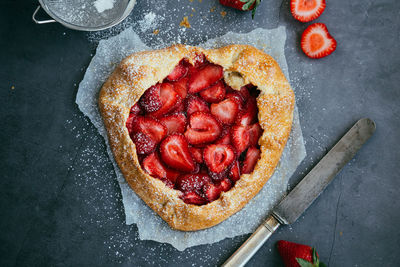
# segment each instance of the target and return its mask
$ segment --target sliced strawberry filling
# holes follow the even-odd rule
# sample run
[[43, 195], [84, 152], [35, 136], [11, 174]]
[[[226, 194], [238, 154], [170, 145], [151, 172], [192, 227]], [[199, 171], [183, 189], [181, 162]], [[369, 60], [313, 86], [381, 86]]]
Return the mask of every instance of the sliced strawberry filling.
[[200, 69], [196, 72], [192, 73], [189, 80], [189, 93], [196, 93], [210, 86], [219, 80], [223, 77], [223, 70], [221, 66], [213, 65], [214, 64], [210, 64], [203, 67], [205, 68]]
[[219, 136], [221, 132], [221, 128], [219, 124], [215, 118], [211, 114], [202, 112], [196, 112], [190, 116], [189, 123], [188, 127], [185, 133], [185, 136], [189, 142], [194, 145], [208, 143], [215, 141]]
[[192, 65], [185, 60], [181, 61], [163, 81], [147, 89], [138, 102], [132, 106], [126, 122], [126, 126], [136, 149], [139, 161], [144, 172], [164, 182], [166, 186], [182, 192], [181, 198], [186, 204], [203, 205], [218, 199], [223, 192], [227, 192], [239, 181], [242, 174], [252, 173], [261, 155], [258, 142], [263, 131], [258, 122], [258, 114], [257, 101], [258, 91], [256, 87], [250, 84], [242, 87], [239, 92], [228, 86], [223, 79], [223, 67], [209, 63], [203, 54], [198, 54]]
[[218, 144], [213, 144], [206, 147], [203, 152], [204, 162], [205, 160], [206, 165], [210, 171], [216, 173], [220, 173], [224, 170], [232, 163], [235, 158], [235, 153], [233, 149], [230, 145]]
[[181, 170], [187, 172], [193, 172], [195, 169], [195, 165], [192, 158], [191, 153], [190, 155], [188, 144], [186, 140], [182, 135], [175, 134], [169, 136], [161, 143], [160, 148], [161, 157], [164, 162], [171, 167], [177, 170]]

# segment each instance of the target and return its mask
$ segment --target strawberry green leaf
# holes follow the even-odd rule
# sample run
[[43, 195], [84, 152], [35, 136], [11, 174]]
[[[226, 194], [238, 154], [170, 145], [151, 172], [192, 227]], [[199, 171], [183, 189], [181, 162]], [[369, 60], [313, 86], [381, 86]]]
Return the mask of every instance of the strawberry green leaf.
[[247, 1], [247, 3], [242, 6], [242, 10], [249, 10], [249, 9], [253, 4], [256, 0], [249, 0], [251, 1]]
[[296, 260], [299, 264], [302, 267], [315, 267], [314, 264], [301, 258], [296, 258]]

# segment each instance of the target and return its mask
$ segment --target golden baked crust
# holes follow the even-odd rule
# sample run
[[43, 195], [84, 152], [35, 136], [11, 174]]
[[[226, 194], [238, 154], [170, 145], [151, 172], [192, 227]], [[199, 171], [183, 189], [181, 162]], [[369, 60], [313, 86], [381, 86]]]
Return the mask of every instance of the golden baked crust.
[[[116, 161], [130, 186], [138, 195], [174, 229], [189, 231], [199, 230], [211, 227], [221, 222], [240, 210], [256, 195], [272, 175], [277, 165], [290, 133], [293, 118], [294, 94], [280, 68], [273, 58], [261, 51], [249, 45], [231, 45], [217, 49], [207, 50], [201, 48], [181, 45], [176, 45], [171, 47], [159, 50], [135, 53], [123, 60], [102, 87], [99, 98], [99, 106], [108, 134], [109, 142]], [[140, 166], [136, 152], [135, 146], [130, 137], [125, 124], [131, 108], [149, 87], [163, 80], [184, 57], [191, 63], [198, 53], [203, 53], [209, 61], [222, 66], [224, 70], [224, 78], [226, 83], [238, 90], [243, 85], [250, 83], [258, 87], [261, 92], [257, 99], [257, 103], [259, 110], [259, 121], [264, 133], [259, 140], [261, 156], [252, 174], [243, 174], [232, 189], [222, 193], [219, 199], [202, 206], [193, 205], [184, 203], [179, 197], [181, 192], [168, 187], [160, 180], [152, 177], [144, 172]]]

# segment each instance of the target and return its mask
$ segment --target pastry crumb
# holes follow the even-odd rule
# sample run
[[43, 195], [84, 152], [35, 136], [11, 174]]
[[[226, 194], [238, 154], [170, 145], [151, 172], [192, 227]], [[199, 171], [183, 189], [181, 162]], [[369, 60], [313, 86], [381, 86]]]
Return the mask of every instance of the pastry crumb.
[[190, 28], [191, 26], [188, 20], [188, 16], [184, 16], [182, 21], [181, 21], [179, 25], [182, 27]]
[[211, 8], [210, 11], [210, 12], [214, 12], [216, 8], [215, 6]]
[[11, 90], [14, 90], [15, 88], [16, 87], [12, 85], [11, 88]]
[[227, 12], [225, 11], [221, 11], [220, 13], [222, 17], [225, 17], [227, 14]]
[[197, 0], [201, 3], [202, 3], [202, 0]]
[[159, 29], [155, 29], [153, 32], [154, 35], [160, 34], [158, 33], [160, 32]]
[[341, 230], [339, 234], [340, 234], [341, 237], [343, 234], [343, 232]]
[[195, 8], [192, 8], [192, 12], [196, 12]]

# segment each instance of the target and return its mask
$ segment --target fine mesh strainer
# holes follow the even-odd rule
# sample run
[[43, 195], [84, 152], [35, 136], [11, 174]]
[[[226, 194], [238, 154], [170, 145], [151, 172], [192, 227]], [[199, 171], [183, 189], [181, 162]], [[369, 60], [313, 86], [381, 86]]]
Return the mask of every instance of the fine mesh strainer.
[[[135, 4], [136, 0], [39, 0], [40, 5], [34, 12], [32, 18], [37, 24], [42, 24], [56, 22], [60, 23], [66, 27], [77, 30], [88, 31], [94, 31], [106, 29], [116, 25], [125, 19], [131, 12]], [[41, 6], [52, 19], [48, 20], [38, 20], [36, 16]]]

